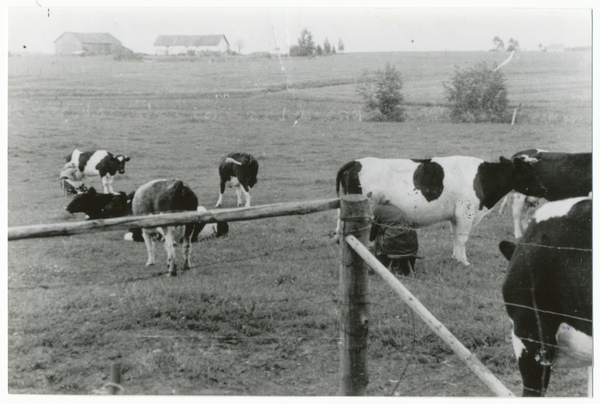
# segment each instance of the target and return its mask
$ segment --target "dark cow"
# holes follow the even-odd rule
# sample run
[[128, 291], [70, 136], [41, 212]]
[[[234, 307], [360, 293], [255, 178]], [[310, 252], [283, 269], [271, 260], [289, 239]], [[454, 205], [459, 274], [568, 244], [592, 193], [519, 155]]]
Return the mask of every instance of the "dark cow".
[[[477, 158], [461, 156], [451, 156], [419, 160], [365, 158], [352, 161], [341, 167], [337, 174], [336, 185], [337, 193], [351, 194], [377, 192], [384, 194], [392, 204], [398, 206], [412, 223], [414, 227], [421, 227], [447, 220], [451, 222], [454, 244], [452, 257], [468, 266], [465, 245], [473, 226], [477, 224], [501, 198], [514, 188], [528, 195], [545, 196], [545, 189], [538, 179], [531, 164], [517, 158], [513, 162], [502, 157], [498, 163], [486, 162]], [[339, 239], [339, 219], [335, 237]]]
[[513, 345], [523, 381], [523, 396], [541, 396], [545, 394], [553, 367], [583, 367], [592, 366], [592, 284], [592, 199], [581, 197], [546, 203], [534, 213], [531, 224], [518, 245], [506, 241], [500, 242], [500, 250], [510, 262], [502, 290], [507, 311], [513, 325]]
[[78, 150], [75, 150], [65, 158], [67, 162], [63, 169], [64, 170], [71, 168], [76, 169], [73, 176], [75, 180], [80, 181], [87, 176], [100, 176], [104, 187], [104, 193], [114, 193], [112, 186], [113, 178], [117, 172], [124, 174], [125, 170], [125, 163], [131, 160], [128, 156], [118, 155], [114, 156], [110, 153], [104, 150], [82, 152]]
[[107, 216], [103, 211], [106, 205], [110, 203], [115, 195], [116, 194], [105, 194], [96, 192], [95, 188], [91, 187], [86, 191], [76, 194], [72, 201], [67, 205], [66, 210], [70, 213], [84, 213], [87, 215], [86, 219], [101, 219], [115, 216]]
[[245, 207], [250, 207], [251, 201], [251, 190], [257, 182], [257, 176], [259, 165], [256, 159], [248, 153], [232, 153], [222, 158], [219, 166], [220, 184], [220, 192], [216, 207], [220, 207], [222, 203], [223, 194], [225, 190], [225, 186], [234, 187], [238, 198], [238, 207], [243, 206], [242, 199], [242, 192], [246, 200]]
[[[119, 217], [132, 215], [132, 201], [135, 193], [127, 194], [120, 192], [115, 194], [110, 202], [102, 209], [102, 213], [107, 217]], [[191, 242], [197, 242], [200, 237], [204, 238], [211, 237], [223, 237], [228, 233], [229, 227], [227, 222], [207, 223], [201, 222], [195, 226]], [[129, 231], [125, 236], [125, 240], [139, 242], [144, 241], [141, 228], [130, 228]], [[207, 212], [206, 208], [198, 205], [197, 212]]]
[[[132, 203], [132, 212], [134, 216], [184, 211], [196, 211], [198, 206], [198, 198], [188, 185], [177, 179], [169, 180], [161, 179], [151, 181], [141, 186], [135, 193]], [[148, 253], [148, 260], [145, 266], [154, 265], [155, 258], [154, 234], [161, 234], [164, 239], [164, 243], [168, 258], [169, 276], [177, 276], [177, 267], [175, 263], [175, 248], [176, 240], [182, 239], [184, 255], [184, 263], [183, 270], [189, 270], [191, 266], [190, 256], [191, 252], [191, 239], [196, 223], [189, 223], [181, 226], [167, 226], [165, 231], [164, 227], [148, 228], [143, 228], [142, 233]], [[183, 236], [179, 235], [183, 229]]]
[[[587, 196], [592, 190], [592, 153], [555, 153], [537, 149], [529, 149], [514, 154], [512, 158], [524, 157], [532, 162], [540, 180], [548, 190], [546, 201], [555, 201], [568, 198]], [[516, 239], [522, 237], [522, 230], [527, 229], [527, 221], [523, 220], [526, 209], [532, 206], [536, 206], [539, 201], [534, 198], [528, 197], [516, 191], [513, 195], [513, 202], [512, 209], [514, 225], [514, 234]]]

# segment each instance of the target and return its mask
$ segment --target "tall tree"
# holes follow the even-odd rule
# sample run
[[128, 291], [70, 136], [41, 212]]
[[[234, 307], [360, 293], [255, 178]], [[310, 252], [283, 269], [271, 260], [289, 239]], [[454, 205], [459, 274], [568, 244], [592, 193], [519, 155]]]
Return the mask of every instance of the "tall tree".
[[245, 42], [241, 39], [239, 39], [235, 41], [234, 45], [236, 46], [238, 54], [239, 53], [241, 53], [241, 51], [245, 46]]
[[344, 44], [341, 39], [340, 37], [338, 40], [338, 51], [343, 52], [345, 48], [344, 45]]
[[505, 46], [503, 41], [498, 37], [494, 37], [492, 41], [494, 44], [496, 50], [500, 51], [504, 51]]
[[331, 52], [331, 46], [327, 38], [326, 37], [324, 42], [323, 49], [326, 54], [327, 54]]
[[509, 46], [506, 49], [506, 51], [510, 52], [511, 51], [516, 51], [520, 49], [519, 43], [518, 41], [513, 39], [514, 38], [510, 38], [509, 42]]
[[305, 27], [301, 33], [301, 35], [298, 39], [299, 56], [311, 56], [315, 50], [315, 46], [312, 35]]

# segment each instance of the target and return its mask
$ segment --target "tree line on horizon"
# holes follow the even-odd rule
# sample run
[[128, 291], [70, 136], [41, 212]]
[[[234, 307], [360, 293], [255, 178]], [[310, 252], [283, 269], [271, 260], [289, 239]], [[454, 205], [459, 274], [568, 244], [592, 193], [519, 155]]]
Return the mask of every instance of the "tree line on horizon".
[[337, 51], [335, 46], [330, 43], [326, 36], [323, 46], [314, 42], [312, 34], [307, 28], [304, 28], [298, 39], [298, 44], [290, 46], [289, 51], [290, 56], [301, 57], [306, 57], [319, 56], [335, 54], [339, 51], [343, 52], [345, 48], [343, 41], [339, 37]]

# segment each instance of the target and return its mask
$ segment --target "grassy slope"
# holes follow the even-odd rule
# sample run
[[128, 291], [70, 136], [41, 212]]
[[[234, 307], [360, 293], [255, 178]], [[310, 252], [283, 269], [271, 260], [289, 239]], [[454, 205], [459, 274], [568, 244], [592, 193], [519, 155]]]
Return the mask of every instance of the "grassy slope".
[[[105, 384], [112, 361], [123, 363], [126, 394], [204, 394], [329, 395], [338, 393], [338, 361], [337, 248], [328, 241], [335, 224], [334, 211], [314, 215], [232, 223], [229, 237], [194, 245], [192, 271], [170, 280], [164, 276], [164, 264], [145, 270], [145, 248], [141, 243], [123, 244], [121, 232], [13, 242], [8, 245], [9, 312], [9, 391], [13, 393], [89, 393]], [[531, 147], [571, 151], [590, 150], [590, 127], [586, 124], [566, 125], [456, 125], [416, 122], [402, 124], [302, 121], [293, 129], [291, 122], [201, 119], [181, 113], [144, 115], [144, 105], [127, 116], [84, 112], [53, 115], [53, 91], [60, 91], [63, 99], [81, 102], [108, 102], [114, 93], [131, 103], [129, 91], [144, 82], [151, 93], [171, 86], [177, 104], [187, 92], [180, 74], [172, 74], [176, 83], [166, 81], [168, 70], [139, 74], [117, 86], [118, 78], [105, 72], [134, 71], [145, 64], [105, 64], [97, 74], [97, 83], [76, 90], [73, 80], [59, 75], [53, 82], [35, 77], [11, 79], [11, 104], [18, 112], [9, 119], [9, 226], [76, 220], [62, 210], [68, 199], [62, 197], [56, 179], [62, 155], [74, 148], [102, 148], [131, 155], [126, 174], [115, 179], [115, 189], [130, 191], [152, 178], [177, 176], [189, 182], [204, 206], [211, 207], [217, 199], [217, 159], [230, 150], [244, 150], [258, 156], [261, 167], [253, 198], [254, 205], [333, 197], [335, 171], [347, 160], [368, 155], [384, 157], [422, 157], [457, 154], [477, 156], [489, 160]], [[405, 281], [410, 290], [517, 394], [520, 382], [509, 339], [509, 325], [501, 301], [500, 288], [506, 263], [496, 247], [501, 239], [511, 239], [511, 219], [492, 213], [475, 229], [466, 249], [472, 266], [467, 269], [451, 261], [451, 242], [448, 225], [443, 223], [419, 230], [421, 253], [427, 258], [419, 262], [417, 279]], [[411, 364], [399, 388], [402, 395], [478, 396], [490, 394], [431, 332], [406, 310], [379, 279], [371, 277], [371, 329], [369, 345], [370, 395], [388, 395], [410, 357]], [[355, 58], [351, 67], [329, 58], [292, 64], [294, 82], [325, 79], [309, 69], [319, 62], [322, 75], [352, 76], [348, 70], [379, 67], [372, 57], [359, 62], [361, 55], [344, 55]], [[302, 107], [312, 99], [346, 109], [353, 101], [343, 86], [331, 87], [324, 102], [323, 88], [295, 92], [289, 99]], [[549, 90], [535, 95], [536, 104], [559, 112], [561, 103], [554, 99], [555, 88], [565, 88], [558, 98], [586, 104], [585, 92], [578, 99], [567, 76], [553, 88], [543, 81], [536, 86]], [[557, 371], [552, 379], [550, 395], [585, 395], [584, 371]], [[246, 73], [261, 86], [273, 80], [278, 64], [260, 61], [253, 64], [255, 71], [220, 63], [224, 78]], [[537, 65], [536, 79], [564, 77], [543, 63]], [[280, 110], [281, 95], [260, 98], [266, 109]], [[434, 66], [457, 64], [461, 54], [441, 55]], [[433, 65], [417, 53], [412, 71]], [[431, 80], [421, 76], [418, 86], [433, 89], [438, 76]], [[234, 192], [226, 193], [226, 207], [235, 205]], [[212, 108], [223, 115], [227, 105], [212, 102]], [[153, 68], [179, 68], [185, 64], [155, 64]], [[27, 112], [23, 106], [36, 101], [42, 104]], [[207, 83], [198, 78], [199, 88], [213, 92]], [[433, 95], [418, 102], [438, 102]], [[88, 185], [100, 185], [99, 179], [90, 179]], [[159, 248], [159, 264], [166, 254]], [[259, 67], [271, 68], [266, 75]]]

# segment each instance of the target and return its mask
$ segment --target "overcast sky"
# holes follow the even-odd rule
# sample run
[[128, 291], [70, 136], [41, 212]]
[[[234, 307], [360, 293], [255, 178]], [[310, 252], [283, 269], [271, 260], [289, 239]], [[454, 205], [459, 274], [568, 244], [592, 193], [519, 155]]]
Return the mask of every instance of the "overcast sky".
[[[107, 31], [135, 52], [154, 53], [153, 44], [158, 35], [203, 35], [224, 34], [235, 51], [239, 40], [243, 41], [242, 53], [261, 51], [273, 52], [277, 46], [282, 49], [296, 43], [302, 29], [306, 28], [312, 33], [315, 43], [322, 45], [326, 37], [337, 49], [339, 38], [343, 41], [347, 52], [394, 51], [457, 51], [488, 50], [493, 47], [492, 40], [497, 35], [507, 44], [510, 38], [518, 40], [522, 50], [537, 50], [539, 45], [561, 43], [568, 47], [591, 46], [592, 24], [592, 11], [588, 8], [393, 8], [385, 5], [399, 2], [362, 2], [376, 7], [315, 8], [315, 4], [327, 5], [328, 1], [301, 3], [312, 7], [230, 7], [214, 8], [215, 2], [171, 0], [147, 1], [142, 4], [152, 7], [134, 7], [141, 3], [128, 0], [102, 2], [103, 7], [91, 7], [99, 2], [85, 1], [10, 1], [11, 6], [28, 6], [8, 8], [8, 43], [9, 51], [54, 53], [54, 41], [65, 31], [99, 33]], [[563, 7], [582, 7], [574, 1], [557, 3]], [[255, 5], [272, 5], [269, 1], [244, 3]], [[209, 4], [214, 7], [174, 7]], [[436, 3], [420, 1], [420, 7]], [[220, 6], [237, 3], [219, 1]], [[273, 4], [294, 4], [287, 1]], [[465, 2], [451, 2], [455, 6]], [[524, 5], [528, 2], [517, 2]]]

